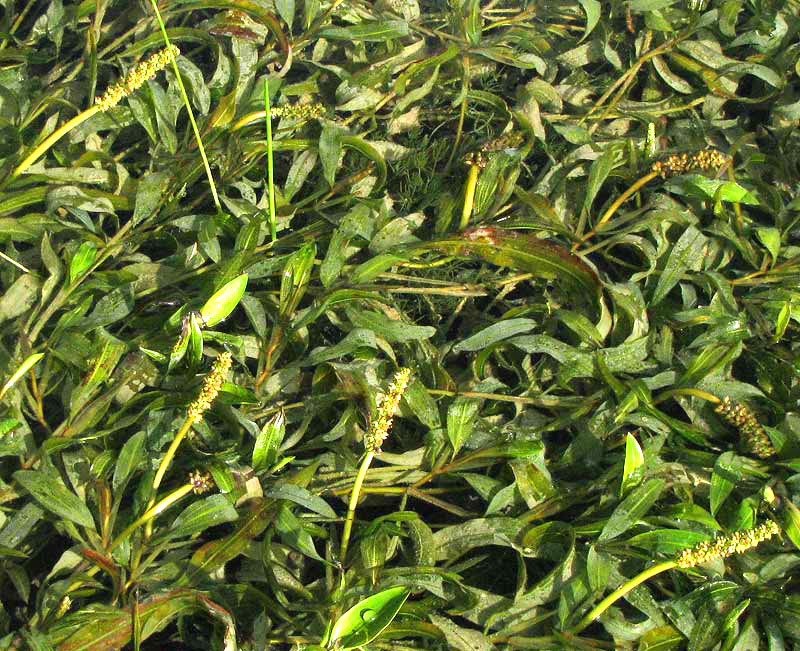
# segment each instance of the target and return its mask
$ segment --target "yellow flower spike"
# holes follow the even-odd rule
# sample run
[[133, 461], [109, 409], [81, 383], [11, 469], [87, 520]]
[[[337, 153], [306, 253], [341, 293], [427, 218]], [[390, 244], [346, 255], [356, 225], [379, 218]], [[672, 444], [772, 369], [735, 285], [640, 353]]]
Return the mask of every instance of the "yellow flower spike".
[[217, 356], [211, 372], [206, 378], [202, 389], [196, 400], [189, 406], [187, 417], [164, 456], [160, 464], [153, 481], [153, 492], [157, 490], [180, 444], [192, 426], [202, 420], [204, 414], [212, 405], [217, 396], [226, 376], [232, 365], [232, 354], [226, 351]]
[[664, 179], [694, 170], [706, 170], [719, 168], [729, 163], [732, 159], [723, 153], [713, 149], [699, 151], [692, 154], [686, 153], [672, 155], [663, 160], [653, 163], [650, 172], [639, 179], [616, 199], [600, 218], [592, 229], [578, 240], [571, 248], [574, 253], [580, 245], [592, 237], [607, 223], [622, 204], [645, 185], [659, 176]]
[[[123, 81], [113, 85], [107, 89], [103, 96], [95, 99], [95, 104], [77, 115], [55, 130], [34, 148], [11, 173], [11, 179], [15, 178], [24, 172], [64, 135], [101, 111], [106, 111], [117, 105], [123, 98], [136, 90], [148, 80], [152, 78], [170, 62], [170, 50], [163, 49], [134, 66]], [[176, 56], [180, 53], [177, 47], [171, 45], [171, 51]]]
[[678, 555], [676, 562], [679, 567], [686, 569], [715, 560], [741, 553], [755, 547], [761, 542], [781, 532], [778, 525], [774, 521], [770, 520], [754, 528], [735, 532], [715, 539], [711, 541], [704, 541], [691, 548], [684, 550]]
[[742, 404], [735, 403], [728, 397], [724, 397], [715, 410], [727, 423], [739, 430], [745, 446], [753, 455], [763, 459], [773, 456], [776, 452], [769, 437], [763, 427], [748, 407]]
[[199, 423], [202, 419], [204, 414], [212, 405], [217, 396], [226, 376], [232, 365], [232, 356], [230, 352], [225, 351], [217, 356], [211, 373], [207, 376], [202, 389], [197, 399], [190, 404], [188, 412], [188, 420], [193, 424]]
[[392, 425], [394, 413], [409, 383], [411, 376], [411, 370], [407, 368], [402, 368], [395, 373], [392, 381], [385, 394], [379, 394], [376, 400], [377, 404], [377, 413], [365, 437], [366, 454], [355, 478], [350, 498], [342, 536], [339, 558], [340, 562], [344, 564], [355, 516], [355, 512], [363, 483], [372, 460], [379, 453]]
[[712, 541], [705, 541], [679, 553], [675, 559], [662, 562], [644, 570], [615, 590], [601, 601], [574, 626], [570, 629], [570, 633], [577, 635], [606, 611], [614, 603], [640, 584], [656, 575], [675, 568], [688, 569], [707, 562], [744, 552], [755, 547], [761, 542], [782, 531], [774, 521], [770, 520], [760, 526], [719, 537]]
[[387, 437], [393, 421], [393, 415], [410, 381], [411, 371], [407, 368], [402, 368], [395, 375], [386, 395], [380, 393], [376, 399], [377, 405], [377, 414], [365, 438], [365, 445], [368, 451], [379, 455], [383, 443]]
[[[170, 62], [170, 49], [164, 48], [134, 66], [122, 81], [109, 87], [102, 96], [95, 99], [96, 105], [100, 111], [105, 112], [117, 105], [122, 99], [136, 91], [147, 81], [155, 77], [157, 73], [166, 67]], [[176, 46], [170, 45], [172, 53], [176, 58], [180, 52]]]

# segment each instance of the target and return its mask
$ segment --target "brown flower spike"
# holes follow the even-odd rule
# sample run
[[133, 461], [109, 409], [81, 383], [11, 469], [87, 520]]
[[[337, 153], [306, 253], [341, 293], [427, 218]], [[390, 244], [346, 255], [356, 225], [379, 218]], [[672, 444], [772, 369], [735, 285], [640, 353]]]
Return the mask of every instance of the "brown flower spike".
[[749, 452], [760, 458], [769, 458], [775, 454], [775, 450], [768, 435], [749, 408], [742, 404], [734, 403], [729, 397], [725, 397], [715, 410], [725, 421], [740, 431], [743, 443]]
[[686, 153], [671, 155], [664, 160], [653, 163], [650, 170], [664, 178], [679, 175], [694, 170], [706, 170], [719, 168], [728, 163], [731, 159], [721, 152], [712, 149], [698, 151], [692, 154]]

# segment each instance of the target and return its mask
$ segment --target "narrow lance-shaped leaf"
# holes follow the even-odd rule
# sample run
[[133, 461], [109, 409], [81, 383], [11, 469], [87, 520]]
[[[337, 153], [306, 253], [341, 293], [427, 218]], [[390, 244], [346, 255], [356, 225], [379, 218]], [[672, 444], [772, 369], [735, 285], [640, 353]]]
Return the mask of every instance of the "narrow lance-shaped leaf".
[[26, 358], [19, 367], [5, 383], [0, 390], [0, 401], [10, 389], [44, 356], [44, 353], [36, 353]]
[[45, 508], [57, 515], [90, 529], [94, 529], [95, 525], [92, 515], [87, 505], [75, 494], [68, 489], [59, 478], [43, 471], [32, 470], [28, 471], [18, 471], [14, 473], [14, 479], [21, 485]]
[[287, 316], [293, 313], [305, 292], [313, 266], [316, 253], [316, 247], [312, 242], [304, 246], [291, 256], [284, 269], [282, 277], [280, 293], [280, 312], [282, 316]]
[[281, 409], [263, 426], [255, 442], [252, 458], [253, 471], [257, 472], [273, 465], [277, 460], [279, 447], [283, 441], [285, 433], [285, 425], [286, 421], [285, 412]]
[[429, 242], [425, 242], [414, 246], [413, 251], [438, 250], [457, 256], [476, 255], [493, 264], [508, 267], [531, 274], [537, 277], [563, 281], [566, 288], [581, 297], [589, 297], [595, 305], [600, 297], [601, 284], [596, 274], [583, 260], [560, 245], [514, 231], [492, 227], [479, 227], [467, 230], [460, 234]]
[[83, 242], [71, 260], [69, 270], [69, 282], [72, 283], [87, 270], [93, 263], [97, 254], [97, 250], [95, 244], [91, 242]]
[[641, 448], [635, 437], [629, 433], [626, 437], [626, 443], [625, 458], [622, 477], [620, 487], [620, 496], [624, 496], [628, 491], [640, 481], [644, 460], [644, 456]]

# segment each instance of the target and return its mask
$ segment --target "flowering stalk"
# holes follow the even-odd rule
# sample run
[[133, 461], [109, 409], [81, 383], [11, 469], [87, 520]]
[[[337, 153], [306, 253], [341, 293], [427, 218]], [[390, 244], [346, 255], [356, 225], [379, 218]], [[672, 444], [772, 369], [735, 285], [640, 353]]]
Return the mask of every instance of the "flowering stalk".
[[38, 145], [33, 150], [12, 172], [11, 179], [15, 178], [26, 170], [56, 142], [67, 133], [99, 112], [105, 112], [117, 105], [122, 99], [139, 89], [144, 83], [152, 78], [169, 63], [171, 54], [175, 56], [179, 54], [179, 49], [173, 45], [154, 54], [135, 65], [122, 81], [109, 87], [102, 97], [97, 97], [93, 106], [77, 115], [57, 129]]
[[578, 634], [607, 610], [612, 604], [649, 578], [668, 570], [676, 568], [687, 569], [719, 559], [742, 553], [757, 546], [761, 542], [780, 532], [779, 527], [774, 521], [770, 520], [757, 527], [718, 537], [710, 541], [704, 541], [679, 553], [675, 559], [663, 562], [645, 570], [610, 594], [592, 609], [570, 632], [574, 634]]
[[717, 150], [709, 149], [690, 154], [686, 153], [671, 155], [664, 160], [653, 163], [650, 172], [638, 180], [617, 198], [601, 217], [593, 228], [572, 246], [572, 251], [576, 250], [578, 246], [596, 234], [611, 218], [624, 202], [650, 181], [660, 176], [662, 179], [683, 174], [695, 170], [706, 170], [719, 168], [730, 162], [730, 158]]
[[747, 406], [739, 403], [733, 403], [729, 397], [725, 397], [715, 410], [725, 421], [739, 430], [745, 446], [753, 455], [763, 459], [771, 457], [775, 454], [775, 449], [767, 433]]
[[703, 390], [692, 388], [677, 388], [662, 392], [652, 403], [656, 404], [669, 398], [681, 395], [691, 395], [717, 405], [714, 411], [724, 420], [739, 431], [741, 436], [740, 440], [747, 452], [757, 457], [765, 459], [774, 455], [776, 451], [766, 431], [749, 408], [743, 404], [733, 402], [730, 397], [719, 398]]
[[394, 413], [397, 408], [410, 380], [411, 372], [409, 368], [402, 368], [395, 373], [387, 394], [377, 394], [377, 413], [365, 437], [366, 454], [362, 462], [354, 482], [344, 526], [340, 550], [340, 562], [344, 562], [355, 517], [355, 513], [364, 479], [375, 454], [380, 454], [382, 445], [386, 438], [392, 425]]
[[232, 354], [226, 351], [217, 356], [211, 372], [206, 378], [202, 389], [197, 399], [190, 404], [187, 417], [164, 456], [160, 464], [153, 481], [153, 492], [157, 490], [167, 469], [171, 463], [180, 444], [193, 425], [202, 421], [203, 415], [212, 405], [232, 364]]
[[134, 531], [145, 524], [150, 528], [155, 517], [156, 517], [192, 491], [198, 495], [208, 491], [211, 487], [211, 480], [210, 476], [199, 471], [189, 474], [189, 481], [185, 484], [169, 493], [157, 502], [153, 502], [143, 514], [132, 523], [112, 542], [110, 550], [114, 549], [127, 540]]

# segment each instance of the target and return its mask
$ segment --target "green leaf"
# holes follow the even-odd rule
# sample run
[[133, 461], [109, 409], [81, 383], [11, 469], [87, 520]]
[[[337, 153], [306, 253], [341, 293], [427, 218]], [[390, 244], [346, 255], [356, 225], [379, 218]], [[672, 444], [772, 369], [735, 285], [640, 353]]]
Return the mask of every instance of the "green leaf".
[[201, 363], [203, 348], [203, 336], [197, 312], [193, 311], [189, 315], [189, 330], [188, 363], [191, 368], [197, 367]]
[[0, 401], [4, 396], [39, 360], [40, 360], [44, 357], [45, 353], [36, 353], [27, 357], [14, 372], [9, 379], [5, 382], [0, 390]]
[[766, 247], [772, 258], [773, 265], [777, 261], [779, 254], [781, 243], [780, 231], [776, 228], [772, 227], [759, 227], [755, 229], [758, 236], [762, 243]]
[[615, 148], [609, 147], [593, 162], [590, 169], [584, 204], [584, 209], [588, 214], [591, 210], [594, 199], [608, 176], [613, 166], [616, 153]]
[[681, 235], [670, 252], [663, 271], [660, 275], [651, 300], [652, 306], [660, 303], [674, 286], [679, 282], [687, 270], [699, 271], [701, 266], [708, 240], [699, 230], [690, 225]]
[[292, 315], [306, 291], [313, 267], [316, 254], [316, 246], [312, 243], [307, 243], [290, 256], [283, 270], [280, 290], [279, 305], [280, 315], [286, 317]]
[[458, 236], [422, 243], [413, 248], [418, 251], [437, 249], [456, 256], [475, 254], [495, 265], [509, 267], [541, 278], [554, 279], [564, 283], [567, 289], [596, 305], [599, 298], [600, 282], [593, 270], [581, 259], [559, 245], [524, 234], [494, 227], [480, 227], [466, 230]]
[[472, 432], [477, 416], [480, 404], [478, 400], [462, 397], [457, 397], [450, 406], [447, 413], [447, 431], [448, 437], [453, 448], [453, 459], [455, 457]]
[[335, 40], [377, 42], [382, 42], [404, 37], [409, 34], [409, 26], [405, 21], [393, 20], [370, 22], [366, 21], [359, 24], [346, 27], [328, 27], [320, 30], [319, 35], [324, 38]]
[[477, 630], [465, 628], [456, 624], [450, 619], [434, 614], [430, 614], [429, 617], [432, 623], [443, 633], [447, 640], [448, 649], [454, 649], [458, 651], [494, 651], [495, 647], [486, 635]]
[[585, 40], [594, 29], [599, 21], [601, 14], [601, 3], [597, 0], [578, 0], [587, 15], [587, 22], [583, 37], [582, 36], [581, 41]]
[[80, 327], [86, 330], [115, 323], [125, 318], [132, 312], [135, 302], [133, 284], [127, 283], [100, 297], [92, 312], [80, 322]]
[[750, 192], [736, 182], [710, 178], [700, 174], [688, 174], [672, 179], [669, 183], [678, 185], [690, 191], [697, 196], [704, 199], [719, 200], [750, 205], [760, 205], [758, 199]]
[[248, 278], [248, 274], [241, 274], [223, 286], [209, 298], [200, 310], [200, 314], [206, 327], [212, 327], [228, 317], [238, 304], [243, 296], [247, 286]]
[[304, 529], [301, 522], [292, 512], [287, 504], [283, 503], [278, 512], [275, 522], [275, 527], [281, 538], [284, 543], [311, 558], [320, 561], [325, 562], [323, 558], [317, 552], [311, 535]]
[[685, 549], [690, 548], [710, 538], [707, 534], [689, 530], [667, 529], [655, 529], [632, 537], [627, 540], [625, 544], [642, 548], [653, 554], [659, 553], [673, 556]]
[[415, 341], [427, 339], [436, 334], [436, 328], [429, 326], [419, 326], [392, 319], [386, 314], [363, 310], [351, 309], [346, 309], [347, 315], [355, 327], [372, 330], [377, 335], [391, 342], [402, 342]]
[[624, 464], [620, 487], [620, 497], [623, 497], [631, 489], [640, 482], [644, 469], [644, 455], [638, 442], [632, 434], [628, 433], [626, 437], [625, 459]]
[[222, 523], [235, 521], [238, 517], [236, 510], [230, 502], [224, 495], [216, 494], [197, 501], [191, 504], [177, 517], [169, 528], [163, 535], [169, 539], [192, 535]]
[[732, 492], [736, 482], [742, 479], [742, 474], [739, 469], [736, 455], [732, 452], [728, 451], [720, 455], [715, 462], [714, 469], [711, 479], [710, 496], [710, 506], [712, 515], [716, 515], [723, 503]]
[[36, 304], [41, 285], [38, 279], [32, 275], [28, 274], [24, 274], [18, 277], [9, 288], [0, 297], [0, 323], [16, 318], [22, 315]]
[[279, 448], [283, 441], [285, 434], [285, 425], [286, 421], [285, 412], [281, 409], [271, 418], [265, 423], [256, 439], [253, 450], [252, 461], [253, 470], [256, 472], [266, 469], [274, 465], [278, 458]]
[[410, 590], [402, 585], [381, 591], [363, 600], [348, 610], [336, 621], [331, 632], [330, 638], [325, 646], [330, 649], [339, 649], [343, 651], [363, 646], [377, 638], [396, 616], [410, 594]]
[[518, 334], [528, 332], [538, 325], [536, 321], [532, 319], [522, 318], [512, 318], [503, 320], [492, 324], [481, 330], [477, 333], [457, 343], [453, 348], [453, 352], [471, 352], [485, 349], [498, 342]]
[[172, 176], [167, 171], [155, 171], [142, 176], [136, 187], [136, 194], [132, 219], [133, 225], [138, 224], [154, 215], [159, 206], [164, 202], [164, 198]]
[[37, 470], [20, 470], [13, 474], [14, 479], [31, 494], [41, 506], [57, 515], [89, 529], [95, 530], [95, 524], [91, 512], [86, 504], [79, 497], [69, 490], [55, 474]]
[[335, 182], [335, 176], [341, 156], [342, 150], [342, 139], [344, 135], [343, 129], [334, 123], [325, 123], [319, 141], [319, 152], [325, 178], [329, 186], [333, 186]]
[[320, 497], [311, 493], [305, 488], [295, 484], [283, 483], [274, 486], [265, 493], [266, 496], [275, 499], [283, 499], [291, 501], [299, 505], [308, 510], [318, 514], [326, 518], [335, 519], [337, 516], [334, 510]]
[[119, 497], [120, 492], [123, 490], [135, 469], [145, 461], [144, 445], [145, 443], [145, 431], [139, 431], [129, 438], [123, 445], [118, 457], [115, 467], [112, 483], [112, 488], [115, 496]]
[[685, 642], [685, 638], [678, 630], [671, 626], [667, 625], [654, 628], [646, 632], [639, 640], [639, 651], [671, 651], [679, 648], [683, 646]]
[[639, 519], [646, 514], [658, 498], [665, 486], [665, 481], [661, 479], [651, 479], [641, 486], [633, 490], [614, 510], [602, 530], [598, 538], [598, 542], [604, 542], [615, 538], [636, 524]]

